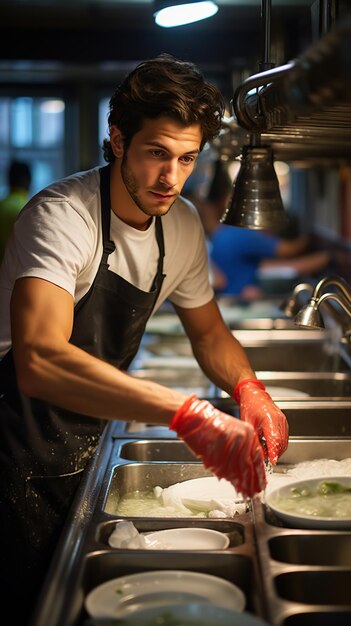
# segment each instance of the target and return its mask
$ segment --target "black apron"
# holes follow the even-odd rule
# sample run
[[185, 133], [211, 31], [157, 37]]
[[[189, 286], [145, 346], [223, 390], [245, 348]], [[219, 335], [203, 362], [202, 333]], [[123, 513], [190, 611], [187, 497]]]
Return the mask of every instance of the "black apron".
[[[1, 426], [0, 449], [0, 556], [1, 562], [0, 591], [3, 602], [16, 602], [9, 607], [15, 624], [29, 616], [41, 585], [85, 466], [97, 447], [105, 422], [100, 419], [74, 413], [25, 396], [18, 390], [11, 349], [0, 363], [0, 414]], [[164, 246], [161, 219], [156, 217], [156, 237], [159, 249], [158, 267], [150, 292], [144, 292], [113, 272], [108, 271], [108, 257], [116, 247], [110, 239], [110, 165], [100, 169], [100, 180], [103, 246], [103, 253], [97, 274], [89, 291], [75, 307], [73, 328], [70, 342], [91, 354], [124, 370], [128, 368], [138, 349], [148, 320], [153, 310], [164, 279], [163, 270]]]

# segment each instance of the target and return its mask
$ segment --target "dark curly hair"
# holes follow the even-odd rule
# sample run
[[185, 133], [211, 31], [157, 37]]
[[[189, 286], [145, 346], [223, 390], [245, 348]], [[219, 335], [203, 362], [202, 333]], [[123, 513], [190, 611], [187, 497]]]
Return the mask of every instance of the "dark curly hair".
[[[187, 126], [199, 123], [202, 129], [202, 139], [200, 150], [209, 141], [219, 133], [225, 106], [223, 97], [217, 88], [206, 81], [194, 64], [177, 59], [167, 54], [162, 54], [154, 59], [141, 62], [123, 81], [117, 88], [110, 100], [108, 121], [109, 127], [116, 125], [123, 135], [125, 147], [128, 148], [134, 134], [140, 130], [145, 118], [157, 118], [163, 116], [172, 117]], [[105, 160], [111, 163], [115, 159], [109, 139], [105, 139], [103, 143], [103, 152]]]

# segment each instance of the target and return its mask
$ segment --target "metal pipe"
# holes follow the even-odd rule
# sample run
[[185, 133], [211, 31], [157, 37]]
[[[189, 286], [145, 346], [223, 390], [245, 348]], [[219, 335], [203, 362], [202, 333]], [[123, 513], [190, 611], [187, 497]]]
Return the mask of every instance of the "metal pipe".
[[319, 298], [322, 290], [325, 286], [332, 285], [336, 287], [341, 291], [347, 302], [351, 304], [351, 288], [345, 280], [339, 276], [328, 276], [323, 278], [319, 281], [314, 289], [312, 296], [315, 300]]
[[263, 39], [263, 45], [262, 60], [260, 64], [260, 71], [264, 71], [271, 68], [272, 66], [270, 58], [271, 27], [271, 0], [261, 0], [261, 14], [264, 34]]
[[[266, 126], [264, 117], [257, 114], [257, 106], [254, 115], [250, 114], [248, 109], [245, 105], [245, 98], [249, 91], [279, 80], [287, 75], [295, 66], [295, 61], [291, 61], [285, 65], [270, 69], [266, 71], [255, 74], [249, 77], [235, 90], [232, 103], [237, 120], [240, 126], [251, 132], [261, 132]], [[256, 99], [260, 98], [257, 94]]]

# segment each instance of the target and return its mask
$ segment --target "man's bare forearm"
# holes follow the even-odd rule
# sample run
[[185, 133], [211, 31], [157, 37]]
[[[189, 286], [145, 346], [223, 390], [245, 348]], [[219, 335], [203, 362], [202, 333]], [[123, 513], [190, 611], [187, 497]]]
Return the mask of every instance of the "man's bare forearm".
[[60, 349], [48, 348], [32, 351], [26, 355], [17, 356], [20, 389], [27, 395], [81, 414], [109, 419], [133, 420], [142, 422], [146, 420], [158, 424], [168, 424], [173, 415], [185, 400], [186, 396], [150, 381], [139, 380], [88, 354], [79, 348], [70, 344], [67, 344]]
[[195, 356], [198, 361], [201, 368], [208, 377], [219, 387], [231, 395], [237, 382], [245, 378], [255, 378], [255, 375], [251, 367], [247, 356], [243, 348], [233, 335], [229, 331], [210, 336], [193, 347]]

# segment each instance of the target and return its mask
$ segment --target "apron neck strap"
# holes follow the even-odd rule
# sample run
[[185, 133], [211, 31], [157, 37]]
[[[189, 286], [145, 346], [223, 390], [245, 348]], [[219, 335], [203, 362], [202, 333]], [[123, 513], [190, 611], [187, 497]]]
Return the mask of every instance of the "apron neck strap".
[[103, 260], [106, 264], [108, 256], [115, 250], [115, 244], [110, 239], [110, 213], [111, 209], [110, 202], [110, 165], [100, 168], [100, 182], [101, 204], [102, 225], [103, 245]]

